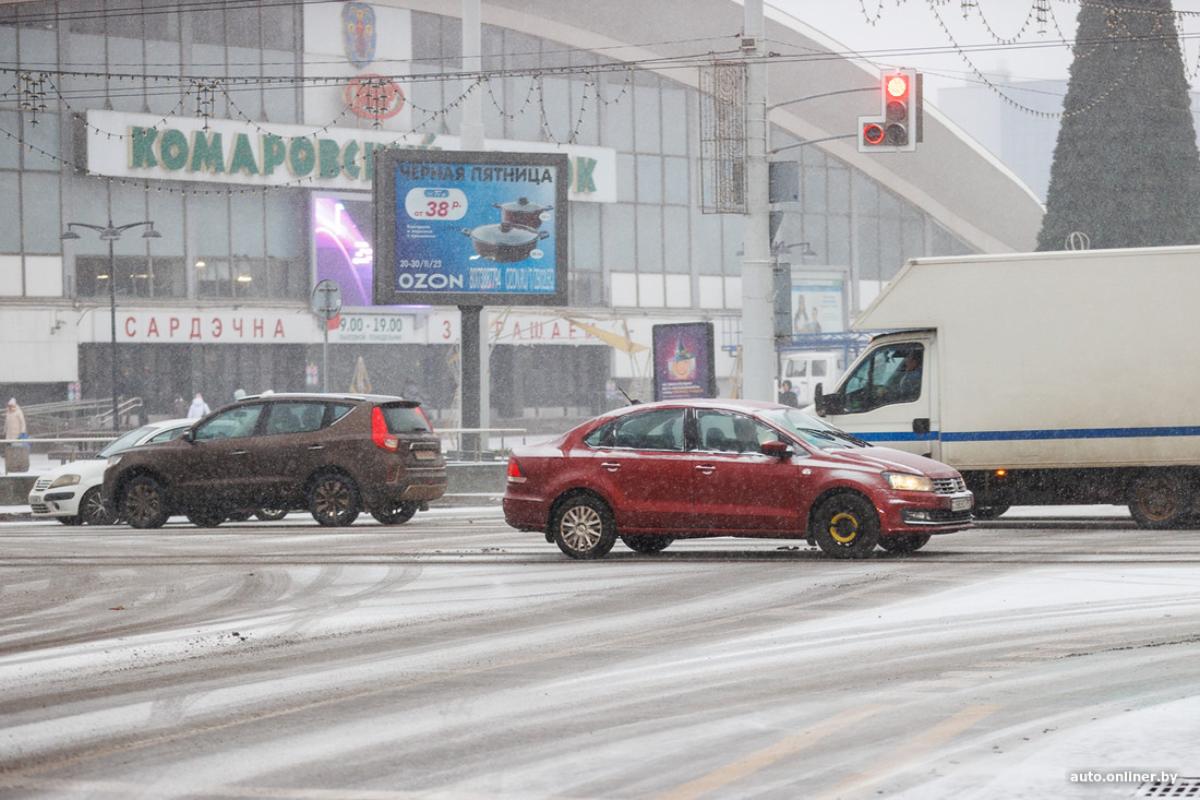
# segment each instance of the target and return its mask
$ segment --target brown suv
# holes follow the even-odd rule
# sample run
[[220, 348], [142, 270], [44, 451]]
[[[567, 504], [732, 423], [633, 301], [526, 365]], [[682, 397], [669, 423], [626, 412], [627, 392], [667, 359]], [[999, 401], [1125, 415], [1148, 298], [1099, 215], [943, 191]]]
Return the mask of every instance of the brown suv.
[[388, 396], [308, 394], [272, 394], [245, 398], [198, 421], [194, 427], [172, 442], [134, 448], [110, 459], [104, 475], [103, 495], [134, 528], [160, 528], [170, 515], [184, 513], [196, 525], [209, 527], [253, 509], [308, 509], [320, 525], [350, 525], [364, 508], [385, 525], [407, 522], [420, 507], [444, 494], [448, 480], [440, 443], [418, 403]]

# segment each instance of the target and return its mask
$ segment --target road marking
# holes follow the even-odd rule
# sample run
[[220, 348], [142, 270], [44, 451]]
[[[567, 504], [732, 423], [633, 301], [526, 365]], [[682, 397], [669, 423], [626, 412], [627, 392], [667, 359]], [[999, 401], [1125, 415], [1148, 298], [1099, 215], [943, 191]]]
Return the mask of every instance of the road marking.
[[[20, 774], [0, 774], [0, 787], [45, 790], [93, 795], [99, 793], [128, 797], [137, 796], [148, 789], [201, 798], [230, 798], [237, 800], [279, 799], [284, 800], [406, 800], [437, 797], [439, 793], [340, 788], [334, 789], [234, 786], [197, 787], [191, 784], [154, 782], [149, 788], [146, 783], [105, 780], [68, 780], [27, 777]], [[464, 796], [456, 793], [455, 798]]]
[[850, 793], [872, 786], [885, 780], [895, 773], [959, 734], [999, 709], [998, 705], [983, 704], [970, 706], [921, 733], [901, 739], [905, 743], [889, 751], [890, 758], [879, 762], [879, 767], [869, 774], [852, 775], [826, 793], [815, 796], [814, 800], [824, 800], [844, 797]]
[[658, 795], [655, 800], [691, 800], [724, 787], [775, 763], [784, 758], [821, 743], [826, 737], [838, 730], [880, 713], [887, 706], [869, 706], [842, 712], [813, 725], [794, 736], [790, 736], [771, 746], [711, 772], [695, 780]]

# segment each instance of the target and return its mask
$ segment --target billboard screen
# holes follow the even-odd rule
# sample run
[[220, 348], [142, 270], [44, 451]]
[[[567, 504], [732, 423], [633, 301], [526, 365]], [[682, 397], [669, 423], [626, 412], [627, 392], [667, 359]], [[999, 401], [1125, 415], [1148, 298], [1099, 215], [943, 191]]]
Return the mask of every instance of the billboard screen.
[[716, 384], [713, 324], [707, 322], [654, 325], [652, 329], [654, 372], [654, 400], [664, 400], [716, 397]]
[[341, 288], [344, 308], [369, 307], [373, 305], [374, 260], [373, 255], [374, 224], [372, 200], [369, 195], [349, 195], [313, 193], [311, 207], [313, 242], [313, 262], [315, 266], [315, 284], [327, 279], [332, 280]]
[[566, 305], [568, 158], [562, 154], [391, 150], [375, 155], [376, 238], [375, 247], [379, 269], [375, 273], [374, 299], [377, 304], [492, 305]]

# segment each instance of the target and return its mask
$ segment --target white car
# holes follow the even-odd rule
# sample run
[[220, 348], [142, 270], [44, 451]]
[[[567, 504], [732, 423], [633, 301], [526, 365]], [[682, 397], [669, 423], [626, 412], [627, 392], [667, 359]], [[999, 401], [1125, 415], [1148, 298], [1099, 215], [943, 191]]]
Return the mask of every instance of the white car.
[[116, 523], [116, 515], [102, 502], [100, 490], [109, 457], [135, 446], [173, 440], [194, 425], [197, 420], [174, 419], [148, 424], [125, 434], [109, 444], [94, 457], [67, 463], [38, 478], [28, 498], [34, 518], [56, 518], [65, 525], [105, 525]]

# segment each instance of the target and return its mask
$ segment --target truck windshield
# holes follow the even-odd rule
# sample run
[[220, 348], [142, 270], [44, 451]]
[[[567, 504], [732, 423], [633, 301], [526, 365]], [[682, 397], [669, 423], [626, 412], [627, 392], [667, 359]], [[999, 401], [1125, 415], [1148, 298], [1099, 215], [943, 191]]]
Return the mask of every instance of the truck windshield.
[[792, 434], [811, 446], [821, 449], [838, 449], [850, 447], [867, 447], [868, 443], [830, 425], [824, 421], [795, 409], [774, 409], [761, 413], [764, 419]]

